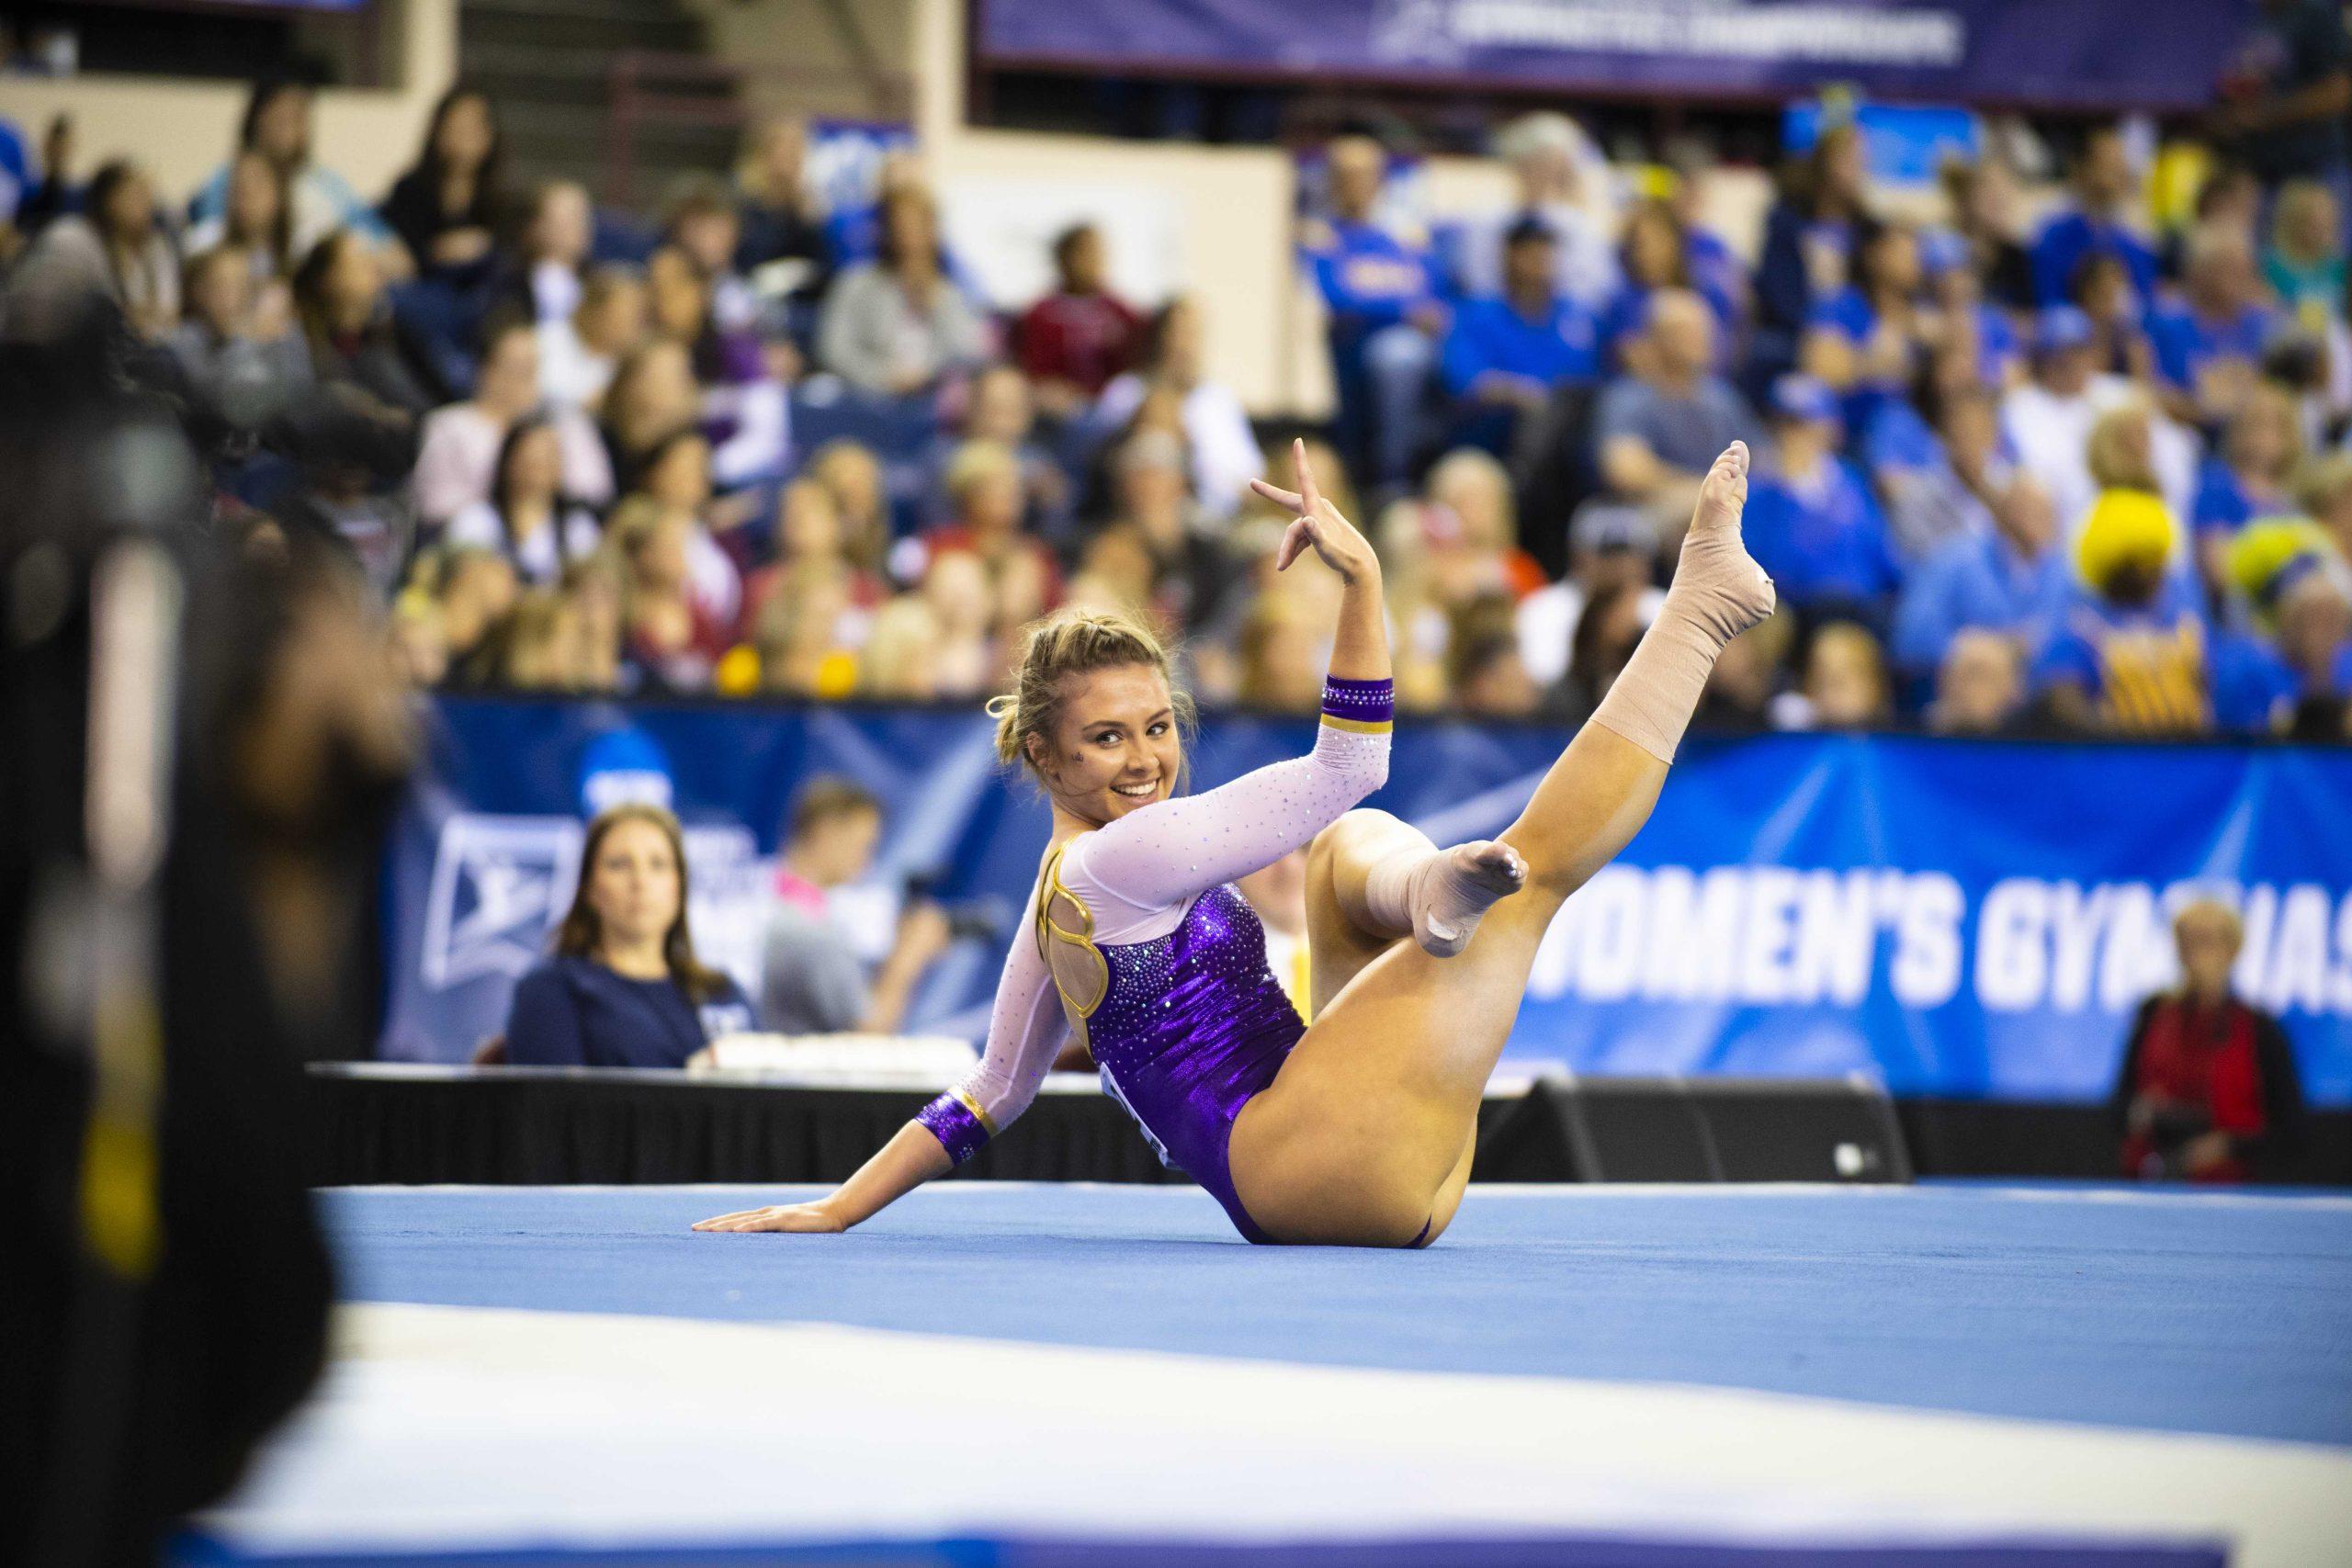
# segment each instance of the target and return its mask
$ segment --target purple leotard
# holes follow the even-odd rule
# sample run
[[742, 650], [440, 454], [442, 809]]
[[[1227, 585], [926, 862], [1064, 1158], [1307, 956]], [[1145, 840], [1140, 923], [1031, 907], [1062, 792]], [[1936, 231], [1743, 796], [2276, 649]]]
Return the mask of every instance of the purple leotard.
[[1271, 1082], [1305, 1028], [1300, 1014], [1268, 968], [1261, 922], [1238, 891], [1228, 883], [1199, 894], [1174, 931], [1151, 941], [1097, 948], [1107, 968], [1108, 988], [1083, 1021], [1104, 1089], [1128, 1109], [1164, 1163], [1184, 1171], [1219, 1201], [1243, 1235], [1255, 1243], [1266, 1239], [1241, 1204], [1230, 1178], [1227, 1151], [1232, 1125], [1246, 1102]]
[[971, 1076], [919, 1116], [959, 1164], [1026, 1108], [1058, 1049], [1065, 1024], [1090, 1045], [1106, 1089], [1131, 1112], [1165, 1162], [1183, 1170], [1218, 1200], [1245, 1238], [1268, 1240], [1238, 1199], [1227, 1151], [1233, 1122], [1249, 1100], [1271, 1083], [1305, 1026], [1266, 964], [1263, 927], [1231, 882], [1302, 846], [1385, 780], [1391, 716], [1388, 682], [1332, 682], [1327, 687], [1323, 724], [1311, 754], [1259, 770], [1207, 794], [1159, 802], [1064, 842], [1049, 856], [1026, 916], [1033, 940], [1017, 940], [1008, 958], [983, 1061]]

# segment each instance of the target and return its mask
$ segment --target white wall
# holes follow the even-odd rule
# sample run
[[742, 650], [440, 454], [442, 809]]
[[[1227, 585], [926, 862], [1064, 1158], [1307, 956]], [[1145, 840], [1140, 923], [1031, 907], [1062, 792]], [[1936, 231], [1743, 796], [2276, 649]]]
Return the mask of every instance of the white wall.
[[[117, 154], [135, 155], [155, 175], [160, 194], [175, 203], [187, 198], [231, 153], [248, 89], [244, 84], [93, 73], [63, 78], [0, 77], [0, 113], [16, 121], [36, 146], [56, 112], [74, 116], [81, 175]], [[317, 95], [313, 153], [370, 197], [383, 193], [414, 156], [431, 106], [456, 73], [457, 0], [389, 0], [385, 22], [391, 32], [390, 56], [400, 63], [400, 86], [382, 89], [326, 89]]]

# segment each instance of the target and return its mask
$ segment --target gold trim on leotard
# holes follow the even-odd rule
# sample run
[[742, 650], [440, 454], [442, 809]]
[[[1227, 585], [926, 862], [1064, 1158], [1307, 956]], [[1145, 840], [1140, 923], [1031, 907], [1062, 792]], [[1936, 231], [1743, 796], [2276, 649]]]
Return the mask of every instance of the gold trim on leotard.
[[[1044, 867], [1037, 918], [1041, 954], [1063, 1004], [1073, 1033], [1081, 1046], [1091, 1050], [1087, 1021], [1106, 998], [1111, 985], [1108, 963], [1091, 939], [1095, 922], [1091, 908], [1061, 882], [1058, 872], [1068, 843], [1055, 848]], [[1062, 982], [1045, 941], [1047, 936], [1085, 952], [1091, 958], [1100, 975], [1100, 987], [1092, 1002], [1081, 1004]], [[1080, 914], [1082, 930], [1074, 933], [1062, 928], [1052, 917], [1054, 897], [1065, 898]]]
[[993, 1139], [998, 1134], [1000, 1129], [995, 1120], [972, 1095], [959, 1088], [950, 1091], [954, 1097], [975, 1119], [988, 1136]]
[[1393, 720], [1374, 721], [1348, 718], [1327, 713], [1321, 716], [1321, 723], [1347, 732], [1363, 734], [1387, 734], [1393, 731]]

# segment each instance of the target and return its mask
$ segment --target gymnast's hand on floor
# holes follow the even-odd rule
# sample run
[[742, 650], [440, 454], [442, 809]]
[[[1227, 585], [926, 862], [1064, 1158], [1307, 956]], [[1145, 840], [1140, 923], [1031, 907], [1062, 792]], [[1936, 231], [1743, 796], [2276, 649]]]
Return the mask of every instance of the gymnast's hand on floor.
[[1285, 570], [1310, 546], [1321, 560], [1351, 584], [1366, 575], [1378, 576], [1378, 558], [1360, 533], [1317, 488], [1302, 440], [1294, 441], [1294, 457], [1299, 490], [1292, 492], [1254, 478], [1250, 483], [1257, 493], [1297, 514], [1277, 548], [1276, 570]]
[[719, 1232], [754, 1232], [840, 1233], [848, 1228], [841, 1218], [820, 1202], [771, 1206], [737, 1212], [699, 1222], [692, 1227], [695, 1231]]

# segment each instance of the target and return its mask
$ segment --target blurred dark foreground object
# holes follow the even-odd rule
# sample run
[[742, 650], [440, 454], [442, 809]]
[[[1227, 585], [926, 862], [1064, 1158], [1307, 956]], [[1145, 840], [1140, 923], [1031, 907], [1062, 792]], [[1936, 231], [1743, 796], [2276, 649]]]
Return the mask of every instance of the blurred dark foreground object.
[[187, 410], [102, 299], [20, 272], [0, 298], [0, 1563], [73, 1564], [150, 1562], [171, 1521], [233, 1487], [263, 1437], [300, 1402], [322, 1367], [332, 1272], [296, 1158], [300, 1063], [361, 1054], [369, 1004], [361, 940], [382, 823], [412, 749], [408, 712], [353, 563], [329, 541], [297, 530], [217, 530]]

